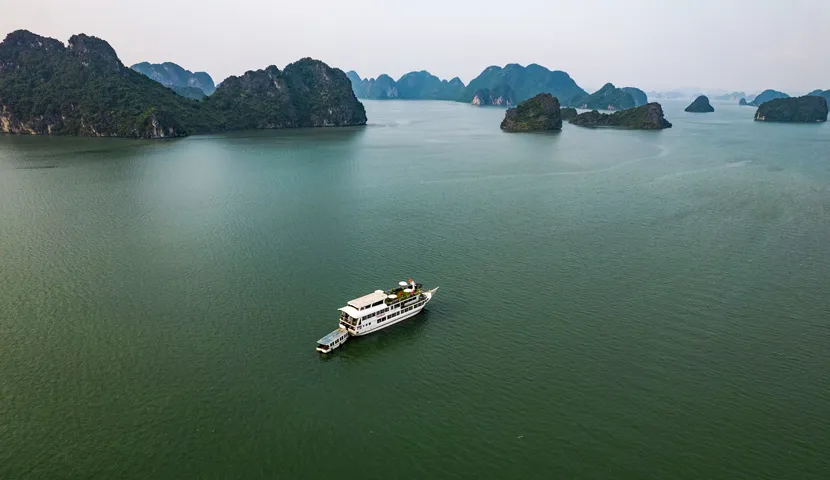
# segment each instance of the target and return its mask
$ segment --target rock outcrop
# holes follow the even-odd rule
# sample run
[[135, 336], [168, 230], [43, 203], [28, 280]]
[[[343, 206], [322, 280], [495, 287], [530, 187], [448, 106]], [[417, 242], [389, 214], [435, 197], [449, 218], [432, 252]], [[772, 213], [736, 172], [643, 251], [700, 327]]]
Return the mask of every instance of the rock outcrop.
[[173, 137], [205, 132], [250, 128], [278, 128], [282, 127], [360, 125], [366, 122], [365, 111], [352, 93], [349, 81], [343, 72], [311, 59], [305, 59], [290, 65], [281, 73], [274, 67], [229, 79], [211, 96], [200, 102], [185, 98], [146, 76], [124, 66], [108, 42], [82, 34], [71, 37], [66, 47], [60, 42], [22, 30], [10, 33], [0, 45], [0, 131], [10, 133], [147, 138]]
[[823, 96], [807, 96], [798, 97], [778, 98], [762, 103], [758, 108], [755, 115], [755, 121], [807, 123], [826, 122], [828, 114], [828, 106], [827, 101]]
[[550, 94], [544, 93], [519, 103], [516, 107], [507, 110], [505, 117], [500, 126], [501, 129], [507, 132], [522, 132], [552, 130], [561, 130], [562, 126], [562, 122], [560, 110], [560, 105], [558, 99]]
[[270, 66], [263, 70], [250, 71], [239, 77], [232, 76], [224, 80], [214, 93], [202, 103], [210, 109], [224, 122], [224, 129], [260, 129], [306, 127], [350, 126], [366, 124], [365, 108], [355, 97], [349, 80], [342, 71], [330, 67], [318, 60], [305, 58], [288, 65], [282, 72], [275, 66]]
[[696, 98], [690, 105], [686, 107], [685, 112], [701, 113], [705, 113], [714, 112], [714, 109], [711, 105], [708, 98], [704, 94]]
[[552, 71], [535, 63], [526, 67], [516, 64], [508, 64], [504, 68], [497, 66], [488, 67], [477, 77], [469, 83], [459, 97], [458, 101], [480, 105], [489, 105], [496, 104], [485, 101], [487, 97], [495, 99], [501, 98], [505, 104], [513, 105], [541, 93], [549, 93], [560, 99], [569, 99], [579, 96], [585, 96], [587, 93], [575, 83], [567, 73], [560, 71]]
[[606, 83], [601, 89], [587, 96], [574, 98], [568, 103], [572, 106], [583, 109], [616, 110], [622, 110], [635, 107], [635, 101], [633, 97], [630, 93], [616, 87], [610, 83]]
[[628, 129], [655, 130], [663, 129], [672, 127], [671, 123], [665, 120], [661, 105], [655, 102], [643, 106], [615, 112], [610, 114], [603, 114], [595, 110], [577, 115], [569, 123], [579, 126], [592, 128], [605, 127]]
[[[148, 62], [143, 62], [132, 65], [130, 68], [162, 84], [171, 88], [178, 93], [184, 96], [191, 98], [201, 99], [205, 96], [210, 95], [215, 91], [216, 87], [212, 78], [205, 72], [191, 72], [172, 62], [167, 62], [159, 64], [152, 64]], [[202, 92], [201, 96], [193, 89], [197, 89]]]
[[570, 107], [564, 107], [560, 109], [561, 117], [562, 121], [569, 121], [574, 118], [578, 115], [577, 109]]

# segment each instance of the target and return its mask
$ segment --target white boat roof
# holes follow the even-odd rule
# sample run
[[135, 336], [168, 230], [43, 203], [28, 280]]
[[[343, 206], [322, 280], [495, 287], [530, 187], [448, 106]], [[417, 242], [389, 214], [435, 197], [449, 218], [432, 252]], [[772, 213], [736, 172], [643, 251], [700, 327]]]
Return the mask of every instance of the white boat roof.
[[353, 318], [359, 318], [363, 315], [358, 310], [353, 307], [349, 306], [345, 306], [347, 307], [342, 307], [338, 309], [340, 311], [345, 313]]
[[359, 309], [377, 302], [382, 301], [386, 299], [386, 294], [381, 291], [377, 291], [367, 295], [351, 300], [347, 304], [355, 308]]

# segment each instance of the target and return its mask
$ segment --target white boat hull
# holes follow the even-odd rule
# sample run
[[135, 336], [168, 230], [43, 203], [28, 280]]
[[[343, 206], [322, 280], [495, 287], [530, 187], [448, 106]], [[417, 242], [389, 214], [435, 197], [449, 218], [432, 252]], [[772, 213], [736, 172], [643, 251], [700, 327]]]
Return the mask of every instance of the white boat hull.
[[429, 302], [437, 288], [427, 292], [424, 292], [425, 300], [423, 304], [416, 308], [413, 308], [411, 311], [400, 314], [393, 319], [385, 321], [381, 323], [375, 323], [367, 328], [363, 328], [355, 330], [351, 329], [348, 330], [351, 335], [356, 336], [362, 336], [373, 333], [401, 322], [414, 316], [421, 312]]

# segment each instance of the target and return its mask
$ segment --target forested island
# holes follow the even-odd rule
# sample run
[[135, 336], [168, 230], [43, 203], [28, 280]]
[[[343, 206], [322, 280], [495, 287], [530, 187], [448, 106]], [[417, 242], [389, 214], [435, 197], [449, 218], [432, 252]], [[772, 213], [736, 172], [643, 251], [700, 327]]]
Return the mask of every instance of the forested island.
[[226, 79], [214, 93], [201, 101], [186, 98], [144, 75], [124, 66], [110, 45], [104, 40], [83, 34], [73, 35], [67, 44], [22, 29], [9, 34], [0, 45], [0, 132], [35, 134], [153, 138], [175, 137], [198, 133], [253, 128], [275, 128], [364, 125], [366, 120], [364, 107], [355, 97], [346, 74], [317, 60], [305, 58], [289, 65], [282, 71], [274, 66]]
[[824, 97], [807, 95], [808, 96], [797, 97], [779, 98], [768, 101], [760, 105], [755, 115], [755, 121], [778, 122], [809, 123], [824, 122], [827, 120], [828, 112], [828, 105], [827, 101]]
[[671, 123], [665, 120], [662, 108], [659, 103], [654, 102], [639, 107], [615, 112], [608, 114], [601, 113], [595, 110], [589, 112], [581, 113], [568, 122], [574, 125], [591, 128], [608, 127], [627, 129], [658, 130], [672, 127]]
[[686, 112], [699, 113], [707, 113], [714, 112], [714, 108], [710, 103], [708, 97], [704, 95], [700, 95], [688, 106], [685, 109]]
[[500, 126], [501, 129], [508, 132], [522, 132], [552, 130], [561, 130], [562, 126], [562, 121], [560, 109], [560, 104], [557, 98], [548, 93], [541, 93], [532, 98], [519, 103], [516, 107], [511, 108], [507, 110], [505, 117]]

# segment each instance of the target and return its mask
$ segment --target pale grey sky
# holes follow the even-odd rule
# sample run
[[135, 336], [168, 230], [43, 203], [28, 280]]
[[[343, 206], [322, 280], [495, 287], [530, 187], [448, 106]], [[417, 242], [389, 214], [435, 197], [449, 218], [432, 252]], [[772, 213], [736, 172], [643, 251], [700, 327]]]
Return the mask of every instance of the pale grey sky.
[[207, 71], [218, 82], [227, 76], [273, 64], [281, 68], [300, 57], [311, 56], [347, 71], [353, 69], [364, 77], [387, 73], [396, 78], [408, 71], [425, 69], [443, 78], [458, 76], [467, 83], [489, 65], [538, 63], [549, 68], [565, 70], [582, 86], [590, 91], [609, 81], [619, 86], [636, 86], [646, 90], [679, 87], [724, 88], [751, 91], [772, 88], [797, 93], [819, 88], [830, 89], [830, 0], [605, 0], [485, 0], [469, 1], [435, 0], [406, 1], [398, 0], [167, 0], [152, 2], [117, 0], [0, 0], [0, 33], [22, 28], [66, 42], [73, 33], [86, 33], [103, 38], [113, 46], [124, 63], [173, 61], [188, 69]]

